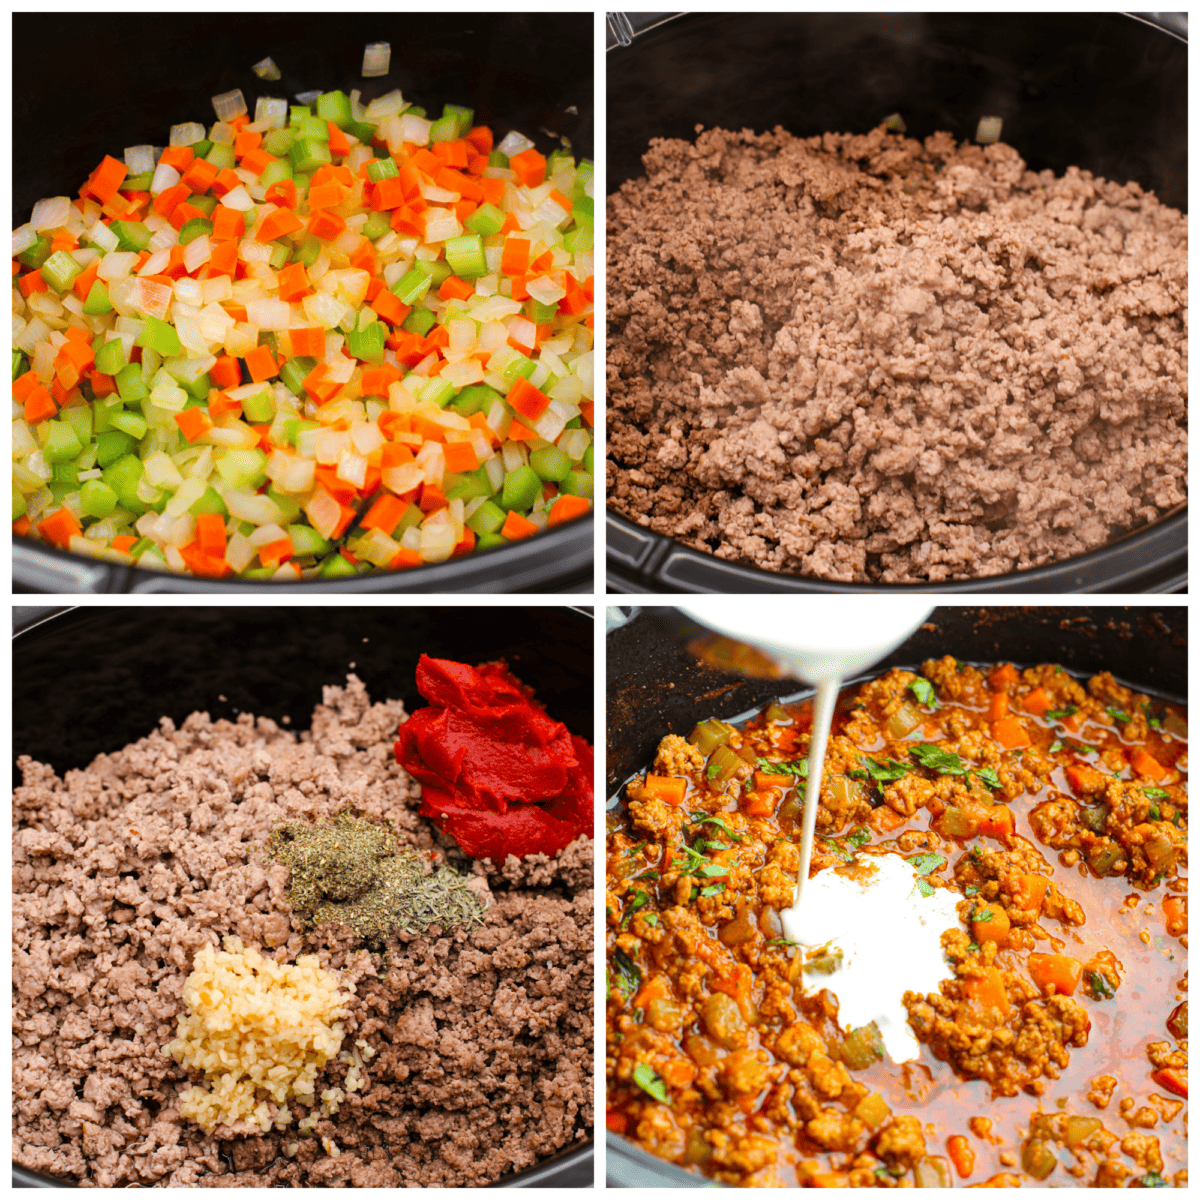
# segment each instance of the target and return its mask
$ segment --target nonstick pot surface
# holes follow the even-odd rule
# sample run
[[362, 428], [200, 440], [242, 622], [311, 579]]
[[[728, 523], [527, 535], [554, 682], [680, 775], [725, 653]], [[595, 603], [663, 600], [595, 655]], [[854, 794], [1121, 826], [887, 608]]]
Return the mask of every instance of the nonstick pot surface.
[[[171, 125], [191, 120], [212, 124], [212, 96], [241, 87], [252, 114], [256, 96], [290, 97], [306, 90], [359, 89], [367, 101], [398, 87], [407, 98], [439, 114], [444, 103], [466, 104], [500, 136], [512, 129], [523, 131], [546, 153], [567, 136], [578, 157], [594, 156], [593, 19], [590, 13], [475, 13], [456, 15], [407, 12], [370, 14], [317, 13], [294, 16], [230, 13], [72, 14], [68, 21], [48, 12], [13, 15], [14, 43], [53, 52], [15, 55], [13, 65], [13, 227], [28, 222], [33, 203], [45, 196], [73, 195], [106, 152], [119, 158], [126, 145], [165, 144]], [[590, 583], [595, 520], [587, 516], [510, 547], [408, 572], [379, 572], [336, 583], [309, 580], [288, 589], [342, 593], [450, 591], [486, 592], [576, 590]], [[172, 592], [209, 593], [263, 591], [256, 583], [202, 580], [107, 564], [18, 538], [14, 545], [14, 590], [45, 593]], [[383, 78], [361, 77], [363, 47], [378, 40], [392, 43], [391, 72]], [[250, 68], [269, 55], [282, 70], [280, 81], [261, 81]]]
[[[593, 625], [591, 611], [563, 607], [511, 608], [194, 608], [144, 609], [90, 607], [67, 610], [22, 630], [13, 641], [13, 756], [27, 754], [63, 772], [86, 766], [98, 753], [114, 750], [153, 731], [164, 714], [179, 723], [194, 710], [234, 720], [240, 711], [291, 720], [290, 729], [304, 730], [326, 684], [342, 684], [350, 670], [364, 680], [373, 699], [402, 698], [409, 712], [426, 705], [414, 685], [414, 671], [421, 652], [475, 663], [503, 657], [557, 719], [590, 741], [593, 735]], [[565, 1151], [495, 1186], [532, 1187], [589, 1187], [592, 1176], [591, 1143]], [[15, 1166], [12, 1181], [17, 1188], [70, 1186]]]
[[[641, 159], [652, 137], [695, 138], [696, 125], [763, 131], [779, 125], [800, 137], [833, 131], [865, 133], [894, 111], [903, 114], [909, 136], [922, 138], [942, 129], [971, 141], [981, 115], [1003, 116], [1003, 136], [1035, 170], [1080, 166], [1117, 182], [1137, 181], [1167, 204], [1187, 211], [1187, 43], [1178, 36], [1126, 14], [1040, 13], [1002, 14], [690, 13], [657, 25], [607, 54], [607, 185], [610, 191], [643, 174]], [[609, 592], [890, 591], [901, 585], [849, 585], [760, 571], [683, 547], [610, 511], [607, 520]], [[987, 580], [987, 590], [1024, 593], [1177, 592], [1186, 584], [1187, 516], [1183, 510], [1087, 556]], [[933, 593], [981, 590], [977, 580], [918, 586]]]

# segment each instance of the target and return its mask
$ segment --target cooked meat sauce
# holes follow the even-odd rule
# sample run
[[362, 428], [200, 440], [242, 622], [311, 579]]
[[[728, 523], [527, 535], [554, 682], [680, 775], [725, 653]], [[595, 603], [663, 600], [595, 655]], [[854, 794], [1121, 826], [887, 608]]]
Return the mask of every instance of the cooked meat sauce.
[[880, 855], [900, 856], [914, 869], [920, 894], [957, 893], [958, 925], [940, 934], [946, 973], [937, 993], [902, 995], [909, 1026], [920, 1042], [919, 1058], [899, 1066], [886, 1055], [876, 1027], [841, 1028], [830, 965], [784, 936], [782, 915], [793, 903], [811, 716], [809, 703], [774, 703], [740, 728], [707, 719], [686, 738], [665, 736], [651, 770], [629, 782], [607, 819], [607, 1126], [662, 1158], [737, 1186], [1186, 1186], [1187, 886], [1186, 712], [1121, 685], [1107, 672], [1081, 682], [1056, 665], [979, 667], [944, 656], [913, 671], [897, 669], [842, 694], [825, 762], [811, 878], [826, 870], [865, 874]]

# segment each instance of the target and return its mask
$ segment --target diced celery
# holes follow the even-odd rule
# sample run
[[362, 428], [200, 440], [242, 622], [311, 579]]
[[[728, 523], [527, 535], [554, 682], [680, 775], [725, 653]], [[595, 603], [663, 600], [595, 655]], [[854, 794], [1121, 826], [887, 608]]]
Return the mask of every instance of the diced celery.
[[505, 216], [500, 210], [490, 203], [483, 203], [465, 220], [465, 227], [472, 232], [484, 236], [488, 236], [498, 233], [504, 224]]
[[445, 242], [445, 260], [457, 276], [464, 278], [476, 278], [487, 273], [487, 262], [480, 234], [474, 233], [456, 237], [448, 238]]
[[364, 329], [351, 331], [347, 336], [347, 349], [355, 358], [380, 366], [384, 360], [386, 329], [380, 321], [372, 321]]
[[555, 445], [548, 445], [531, 452], [529, 464], [539, 477], [545, 481], [561, 482], [571, 470], [571, 461], [567, 455]]
[[509, 164], [508, 156], [502, 152], [493, 150], [489, 155], [488, 162], [489, 167], [504, 168], [508, 168]]
[[457, 140], [459, 136], [457, 122], [453, 116], [444, 116], [433, 122], [430, 128], [430, 142], [447, 142]]
[[291, 105], [289, 111], [289, 124], [293, 126], [297, 125], [300, 120], [311, 115], [311, 107], [304, 105]]
[[417, 334], [422, 337], [426, 336], [436, 322], [436, 316], [430, 311], [419, 307], [409, 314], [403, 322], [401, 327], [404, 331]]
[[561, 492], [582, 497], [590, 500], [593, 499], [594, 485], [594, 477], [590, 472], [582, 471], [571, 471], [559, 485]]
[[104, 482], [116, 491], [122, 506], [138, 516], [146, 511], [147, 505], [137, 497], [137, 488], [143, 473], [143, 464], [136, 454], [130, 453], [119, 459], [104, 470], [103, 474]]
[[322, 562], [319, 573], [321, 578], [345, 578], [357, 576], [359, 572], [355, 566], [339, 553], [334, 553]]
[[284, 421], [284, 433], [291, 445], [295, 446], [300, 433], [306, 430], [320, 429], [320, 423], [313, 421], [293, 418]]
[[296, 521], [301, 511], [300, 503], [294, 496], [277, 491], [272, 484], [267, 490], [267, 495], [280, 509], [282, 522], [286, 523]]
[[141, 368], [136, 364], [130, 364], [117, 373], [115, 379], [121, 400], [127, 404], [139, 404], [149, 396], [149, 391], [143, 380]]
[[113, 338], [105, 343], [95, 354], [95, 369], [101, 373], [114, 376], [127, 365], [122, 341], [118, 338]]
[[41, 268], [42, 279], [50, 286], [59, 292], [66, 291], [83, 268], [67, 251], [59, 251], [50, 255]]
[[82, 444], [73, 427], [63, 420], [52, 420], [46, 424], [46, 439], [41, 448], [43, 456], [48, 463], [59, 463], [71, 460], [81, 452]]
[[[295, 128], [280, 128], [268, 130], [264, 134], [262, 146], [265, 151], [278, 159], [287, 154], [298, 135]], [[260, 182], [266, 184], [265, 175], [260, 177]]]
[[345, 132], [356, 137], [366, 146], [370, 146], [377, 131], [376, 126], [366, 122], [360, 122], [351, 120], [342, 127]]
[[38, 234], [34, 244], [17, 256], [17, 261], [31, 269], [40, 269], [51, 255], [52, 251], [52, 239], [45, 234]]
[[589, 474], [594, 475], [594, 444], [588, 446], [583, 459], [583, 468]]
[[173, 326], [150, 315], [136, 341], [138, 346], [154, 350], [165, 358], [181, 356], [183, 351], [179, 337]]
[[479, 536], [476, 543], [478, 549], [484, 550], [509, 544], [508, 540], [497, 533], [486, 533]]
[[432, 287], [437, 288], [454, 273], [449, 264], [442, 259], [434, 260], [417, 260], [416, 269], [430, 277]]
[[390, 222], [389, 215], [385, 212], [372, 212], [369, 216], [362, 229], [362, 235], [375, 242], [390, 231]]
[[85, 404], [74, 404], [61, 410], [59, 418], [70, 425], [85, 450], [89, 447], [92, 436], [92, 410], [90, 406]]
[[220, 170], [233, 168], [236, 164], [235, 152], [231, 145], [213, 144], [204, 157], [208, 162]]
[[194, 195], [188, 198], [188, 204], [200, 211], [207, 217], [211, 218], [213, 212], [218, 202], [216, 197], [211, 195]]
[[14, 486], [13, 493], [13, 513], [12, 520], [17, 521], [27, 513], [27, 503], [23, 494]]
[[83, 311], [86, 316], [101, 315], [112, 310], [112, 306], [107, 287], [102, 281], [96, 280], [92, 285], [83, 306]]
[[327, 122], [314, 114], [301, 119], [296, 128], [299, 140], [307, 139], [319, 142], [327, 143], [329, 139], [329, 132]]
[[429, 275], [417, 268], [409, 271], [394, 283], [390, 289], [396, 297], [406, 304], [411, 306], [429, 292], [431, 284], [431, 279]]
[[315, 237], [308, 237], [297, 246], [293, 254], [293, 261], [301, 263], [307, 267], [311, 267], [315, 263], [321, 252], [321, 241]]
[[273, 243], [269, 263], [272, 269], [279, 270], [288, 264], [291, 256], [291, 247], [282, 242], [278, 241]]
[[113, 428], [126, 433], [138, 440], [144, 437], [147, 429], [147, 422], [144, 416], [139, 413], [125, 410], [120, 410], [111, 414], [110, 421]]
[[432, 379], [421, 388], [420, 398], [425, 401], [431, 401], [443, 409], [455, 395], [456, 390], [450, 382], [439, 376]]
[[[97, 433], [96, 441], [97, 451], [97, 463], [101, 468], [105, 468], [133, 450], [136, 443], [130, 435], [120, 430], [113, 429]], [[98, 415], [103, 405], [97, 408]]]
[[217, 513], [223, 516], [227, 516], [227, 508], [220, 494], [209, 485], [197, 500], [193, 502], [188, 511], [195, 515], [200, 515], [210, 513]]
[[268, 387], [255, 394], [242, 398], [242, 409], [246, 420], [253, 424], [265, 424], [274, 419], [276, 407], [273, 395]]
[[287, 361], [281, 369], [280, 378], [283, 383], [295, 396], [303, 396], [303, 381], [314, 368], [317, 360], [306, 357], [298, 357]]
[[289, 151], [289, 158], [294, 171], [311, 173], [321, 166], [331, 164], [332, 159], [327, 142], [308, 136], [298, 138]]
[[530, 466], [523, 465], [506, 474], [501, 494], [500, 505], [507, 510], [523, 512], [528, 510], [542, 491], [542, 481]]
[[353, 118], [350, 100], [346, 94], [338, 89], [319, 96], [316, 103], [317, 116], [324, 120], [331, 121], [340, 128], [344, 128]]
[[189, 218], [179, 230], [178, 241], [180, 245], [187, 245], [198, 237], [211, 234], [213, 230], [213, 223], [205, 218]]
[[530, 378], [538, 365], [524, 355], [518, 353], [515, 358], [503, 368], [501, 375], [505, 382], [510, 386], [520, 377]]
[[117, 494], [109, 485], [98, 479], [92, 479], [84, 482], [80, 489], [82, 515], [100, 518], [108, 517], [116, 507], [118, 500]]
[[287, 526], [286, 531], [291, 542], [295, 555], [324, 555], [329, 552], [331, 543], [308, 525], [292, 523]]
[[373, 182], [379, 182], [386, 178], [398, 177], [399, 171], [398, 166], [390, 156], [368, 164], [367, 169], [368, 178]]
[[229, 449], [216, 463], [217, 471], [229, 486], [241, 491], [256, 491], [266, 477], [266, 455], [259, 449]]

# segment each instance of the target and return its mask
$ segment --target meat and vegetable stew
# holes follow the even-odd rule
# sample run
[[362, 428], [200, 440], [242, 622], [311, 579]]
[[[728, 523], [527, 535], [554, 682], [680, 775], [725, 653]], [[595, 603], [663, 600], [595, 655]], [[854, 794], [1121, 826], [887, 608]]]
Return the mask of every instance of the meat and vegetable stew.
[[[728, 1184], [744, 1186], [1186, 1186], [1187, 888], [1186, 712], [1121, 685], [1106, 671], [1082, 682], [1056, 666], [977, 666], [944, 656], [913, 671], [897, 669], [842, 694], [825, 763], [805, 913], [851, 921], [833, 887], [876, 899], [863, 918], [886, 960], [869, 1002], [895, 992], [897, 1020], [851, 1021], [854, 930], [812, 947], [795, 936], [793, 907], [811, 718], [809, 703], [773, 703], [741, 727], [703, 720], [688, 737], [665, 736], [651, 769], [626, 784], [623, 805], [609, 812], [607, 863], [607, 1127], [663, 1158]], [[934, 985], [912, 983], [923, 921], [936, 912]], [[908, 907], [883, 899], [882, 881], [907, 871]]]

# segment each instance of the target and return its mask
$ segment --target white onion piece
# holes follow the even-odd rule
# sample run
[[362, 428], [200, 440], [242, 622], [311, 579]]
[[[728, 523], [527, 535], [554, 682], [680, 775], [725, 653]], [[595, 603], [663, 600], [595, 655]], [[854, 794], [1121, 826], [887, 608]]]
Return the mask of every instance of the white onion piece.
[[170, 146], [190, 146], [206, 139], [206, 131], [204, 126], [196, 122], [187, 122], [171, 127], [169, 141]]
[[362, 69], [362, 77], [379, 77], [388, 74], [390, 67], [391, 51], [390, 42], [380, 42], [365, 45]]
[[270, 81], [276, 81], [282, 78], [280, 69], [270, 56], [268, 56], [259, 62], [253, 65], [252, 69], [259, 78]]
[[215, 113], [219, 122], [226, 122], [248, 111], [245, 99], [240, 89], [234, 89], [228, 92], [212, 97], [212, 101]]
[[130, 175], [140, 175], [155, 170], [157, 160], [154, 147], [149, 144], [124, 148], [124, 161]]
[[30, 222], [37, 231], [62, 228], [67, 224], [71, 207], [70, 198], [63, 196], [38, 200], [33, 209]]

